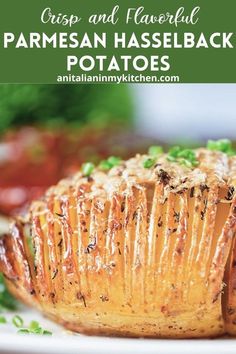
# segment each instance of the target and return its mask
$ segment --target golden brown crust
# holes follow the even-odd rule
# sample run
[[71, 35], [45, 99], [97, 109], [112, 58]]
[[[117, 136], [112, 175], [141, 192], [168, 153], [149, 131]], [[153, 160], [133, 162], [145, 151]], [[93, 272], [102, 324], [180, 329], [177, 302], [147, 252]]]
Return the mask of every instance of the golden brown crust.
[[[17, 219], [13, 225], [11, 233], [0, 240], [0, 266], [15, 294], [34, 306], [38, 307], [47, 315], [71, 329], [90, 334], [176, 338], [211, 337], [226, 333], [235, 334], [235, 326], [226, 313], [222, 313], [222, 304], [236, 308], [235, 289], [235, 265], [236, 199], [234, 193], [236, 161], [222, 153], [199, 149], [196, 153], [200, 164], [194, 170], [166, 160], [166, 155], [159, 157], [154, 168], [146, 169], [142, 165], [147, 156], [138, 155], [106, 173], [96, 170], [89, 179], [79, 173], [72, 178], [62, 181], [48, 191], [44, 199], [33, 203], [27, 216]], [[233, 259], [229, 266], [227, 299], [223, 292], [226, 264], [229, 259]], [[32, 241], [33, 255], [28, 240]]]

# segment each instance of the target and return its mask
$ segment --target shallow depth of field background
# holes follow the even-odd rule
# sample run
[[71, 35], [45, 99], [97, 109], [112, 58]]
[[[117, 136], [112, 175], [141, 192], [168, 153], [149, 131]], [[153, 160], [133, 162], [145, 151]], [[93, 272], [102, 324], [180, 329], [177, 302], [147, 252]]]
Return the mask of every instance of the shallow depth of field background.
[[80, 127], [88, 123], [95, 126], [118, 124], [126, 131], [130, 130], [157, 139], [172, 141], [172, 139], [205, 139], [225, 136], [234, 139], [236, 135], [236, 84], [230, 84], [174, 84], [170, 85], [146, 84], [139, 84], [129, 85], [125, 84], [97, 85], [37, 85], [1, 84], [0, 89], [0, 136], [10, 129], [18, 128], [23, 125], [38, 125], [56, 128], [71, 125]]
[[118, 156], [124, 159], [131, 157], [138, 152], [145, 153], [151, 144], [163, 144], [166, 149], [169, 145], [178, 144], [193, 146], [205, 143], [207, 139], [228, 138], [236, 141], [236, 85], [209, 85], [187, 84], [163, 85], [151, 84], [129, 85], [125, 84], [97, 85], [15, 85], [3, 84], [0, 88], [0, 214], [11, 215], [18, 212], [32, 200], [40, 197], [48, 187], [55, 184], [61, 179], [77, 172], [83, 162], [89, 161], [95, 164], [109, 156]]
[[206, 140], [210, 138], [219, 138], [226, 137], [232, 139], [236, 139], [236, 85], [228, 84], [221, 85], [211, 84], [182, 84], [170, 85], [143, 84], [135, 85], [131, 87], [135, 94], [135, 123], [138, 130], [144, 134], [149, 136], [156, 137], [171, 143], [174, 141]]

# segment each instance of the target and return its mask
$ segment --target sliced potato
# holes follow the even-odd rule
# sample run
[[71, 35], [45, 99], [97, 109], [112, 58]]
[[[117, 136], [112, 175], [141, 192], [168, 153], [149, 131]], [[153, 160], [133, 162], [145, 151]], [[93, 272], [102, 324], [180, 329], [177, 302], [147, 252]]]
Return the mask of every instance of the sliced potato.
[[199, 149], [197, 153], [199, 164], [195, 169], [167, 161], [165, 154], [160, 157], [154, 167], [145, 170], [143, 163], [148, 156], [138, 156], [105, 173], [97, 170], [87, 179], [79, 173], [72, 179], [65, 180], [49, 190], [44, 199], [33, 203], [28, 213], [23, 219], [19, 217], [12, 226], [10, 234], [0, 239], [0, 266], [13, 293], [24, 301], [38, 308], [49, 317], [75, 331], [90, 334], [175, 338], [214, 337], [225, 333], [236, 334], [236, 269], [235, 265], [236, 253], [235, 235], [236, 227], [236, 203], [230, 170], [230, 159], [225, 154]]

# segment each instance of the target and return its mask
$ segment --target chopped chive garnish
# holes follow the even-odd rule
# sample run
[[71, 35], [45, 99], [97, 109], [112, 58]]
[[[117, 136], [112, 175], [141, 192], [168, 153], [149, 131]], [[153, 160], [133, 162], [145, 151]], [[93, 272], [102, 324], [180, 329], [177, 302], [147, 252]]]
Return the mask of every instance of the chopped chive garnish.
[[29, 334], [30, 332], [30, 330], [26, 328], [22, 328], [18, 330], [17, 333], [20, 334]]
[[233, 150], [232, 143], [229, 139], [220, 139], [218, 140], [208, 140], [207, 144], [207, 148], [210, 150], [215, 151], [220, 151], [225, 153], [229, 155], [230, 156], [235, 155], [235, 151]]
[[31, 329], [31, 333], [35, 334], [42, 335], [44, 330], [40, 327], [38, 327], [36, 328], [32, 330]]
[[17, 303], [16, 301], [10, 294], [7, 290], [5, 285], [2, 273], [0, 273], [0, 312], [5, 309], [14, 310], [17, 308]]
[[83, 176], [88, 177], [90, 176], [93, 171], [95, 167], [93, 163], [89, 162], [85, 163], [82, 166], [82, 172]]
[[178, 161], [180, 164], [181, 165], [191, 168], [193, 166], [191, 162], [189, 160], [185, 159], [179, 159]]
[[177, 162], [180, 164], [190, 168], [198, 165], [198, 160], [197, 162], [195, 151], [191, 149], [184, 149], [178, 146], [173, 146], [169, 151], [167, 158], [167, 160], [173, 162]]
[[110, 169], [111, 169], [112, 166], [111, 165], [107, 160], [102, 160], [99, 165], [99, 168], [106, 171]]
[[108, 163], [109, 163], [113, 166], [111, 167], [118, 166], [120, 164], [121, 160], [121, 158], [113, 156], [111, 156], [107, 159]]
[[36, 321], [31, 321], [29, 327], [30, 330], [34, 330], [39, 328], [40, 326], [38, 322]]
[[146, 159], [143, 163], [143, 167], [148, 169], [154, 166], [155, 162], [156, 162], [155, 159], [150, 158]]
[[46, 335], [52, 335], [52, 332], [45, 330], [41, 327], [40, 326], [38, 322], [36, 321], [31, 321], [30, 326], [29, 324], [29, 329], [31, 333], [35, 334]]
[[0, 323], [3, 324], [7, 323], [7, 321], [5, 317], [6, 316], [0, 316]]
[[149, 155], [153, 156], [157, 156], [162, 154], [163, 152], [163, 148], [160, 146], [150, 146], [148, 152]]
[[180, 151], [178, 155], [178, 158], [182, 158], [192, 163], [195, 161], [196, 161], [196, 156], [194, 151], [190, 149], [185, 149], [181, 151]]
[[[32, 320], [34, 321], [31, 321], [29, 326], [27, 327], [23, 327], [24, 323], [23, 319], [18, 315], [17, 315], [12, 318], [12, 322], [18, 329], [17, 333], [22, 334], [27, 334], [46, 335], [52, 335], [52, 332], [44, 329], [40, 326], [39, 322]], [[2, 323], [6, 323], [6, 319], [4, 317], [2, 320], [3, 322]], [[0, 322], [1, 324], [1, 320], [2, 317], [0, 315]]]
[[99, 167], [100, 169], [108, 171], [109, 170], [113, 167], [118, 166], [120, 164], [121, 160], [121, 158], [113, 156], [111, 156], [106, 160], [102, 160], [99, 165]]
[[168, 157], [169, 156], [173, 158], [177, 158], [179, 153], [181, 152], [181, 148], [178, 146], [174, 146], [172, 147], [171, 147], [168, 153]]
[[176, 162], [176, 158], [172, 156], [169, 156], [168, 154], [167, 159], [168, 161], [172, 162]]
[[23, 326], [23, 322], [24, 323], [22, 318], [18, 315], [16, 315], [12, 318], [12, 322], [15, 326], [15, 327], [19, 328]]

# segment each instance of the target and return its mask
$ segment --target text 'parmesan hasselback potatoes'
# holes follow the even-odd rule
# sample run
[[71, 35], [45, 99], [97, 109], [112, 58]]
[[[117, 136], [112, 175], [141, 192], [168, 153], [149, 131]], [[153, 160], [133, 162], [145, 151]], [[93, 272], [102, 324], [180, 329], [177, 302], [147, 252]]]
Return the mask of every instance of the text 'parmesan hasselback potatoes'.
[[64, 180], [49, 190], [43, 199], [33, 203], [27, 215], [15, 219], [8, 234], [0, 238], [0, 269], [4, 274], [9, 288], [13, 294], [69, 329], [88, 334], [176, 338], [211, 337], [225, 334], [236, 335], [236, 200], [234, 194], [236, 182], [236, 157], [202, 148], [191, 150], [195, 160], [189, 162], [185, 154], [165, 154], [139, 155], [127, 161], [120, 161], [106, 171], [99, 167], [85, 173], [80, 172], [72, 178]]

